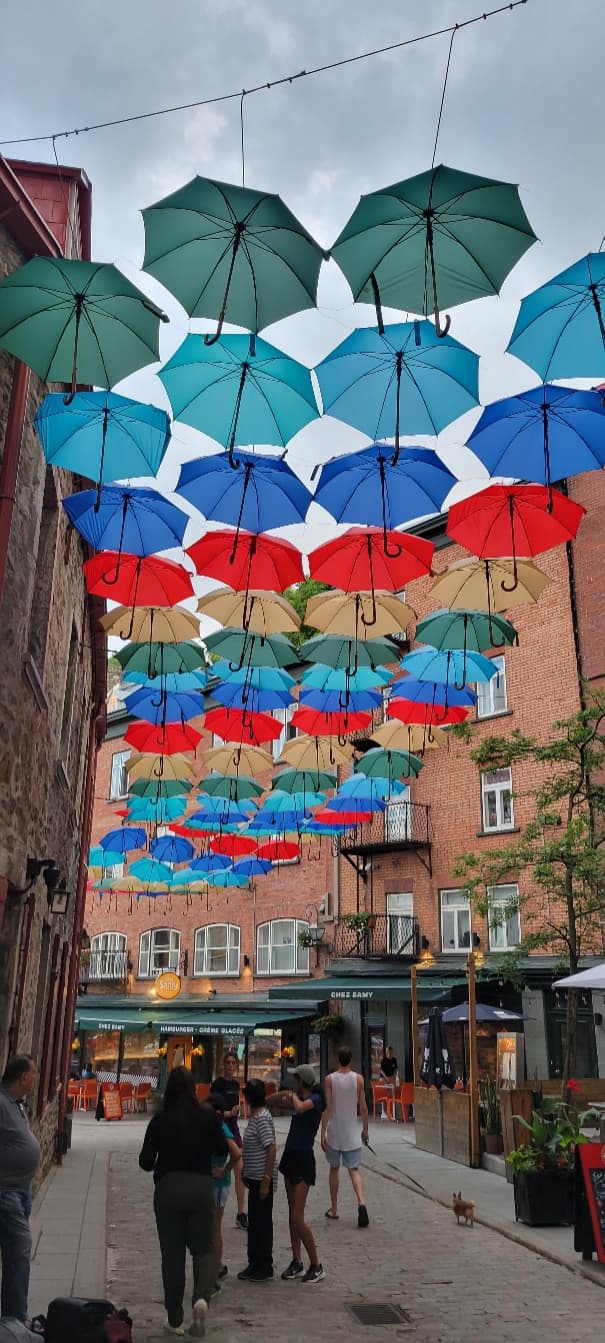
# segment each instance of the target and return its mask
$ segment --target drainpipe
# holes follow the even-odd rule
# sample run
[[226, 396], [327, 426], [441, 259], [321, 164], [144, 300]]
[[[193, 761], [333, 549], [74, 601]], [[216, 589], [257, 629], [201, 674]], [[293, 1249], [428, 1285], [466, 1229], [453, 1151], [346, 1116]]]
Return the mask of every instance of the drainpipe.
[[30, 369], [20, 361], [15, 360], [11, 395], [9, 405], [0, 476], [0, 604], [3, 598], [12, 521], [15, 499], [21, 449], [30, 379]]

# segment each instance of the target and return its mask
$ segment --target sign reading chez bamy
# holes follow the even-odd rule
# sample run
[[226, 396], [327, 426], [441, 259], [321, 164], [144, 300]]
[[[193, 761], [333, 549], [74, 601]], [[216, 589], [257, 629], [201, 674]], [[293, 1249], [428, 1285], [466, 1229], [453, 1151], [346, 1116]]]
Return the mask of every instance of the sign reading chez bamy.
[[181, 979], [179, 975], [171, 971], [167, 971], [158, 976], [155, 982], [155, 992], [157, 997], [164, 1000], [169, 1000], [178, 997], [181, 992]]

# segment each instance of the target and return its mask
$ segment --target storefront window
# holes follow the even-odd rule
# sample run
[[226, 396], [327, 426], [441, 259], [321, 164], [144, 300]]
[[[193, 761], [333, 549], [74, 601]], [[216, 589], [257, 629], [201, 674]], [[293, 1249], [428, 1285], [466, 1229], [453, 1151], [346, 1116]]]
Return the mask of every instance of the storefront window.
[[248, 1076], [260, 1078], [266, 1083], [273, 1083], [278, 1087], [280, 1083], [282, 1061], [281, 1057], [282, 1041], [281, 1031], [271, 1031], [260, 1027], [249, 1037], [248, 1050]]
[[85, 1049], [83, 1053], [82, 1064], [83, 1071], [88, 1066], [100, 1082], [116, 1082], [120, 1042], [120, 1031], [103, 1031], [95, 1034], [87, 1033]]
[[138, 1031], [127, 1031], [124, 1035], [124, 1044], [123, 1061], [121, 1071], [121, 1078], [136, 1077], [137, 1081], [151, 1082], [155, 1087], [159, 1072], [159, 1053], [160, 1039], [158, 1034], [151, 1030]]
[[315, 1070], [316, 1076], [320, 1076], [321, 1050], [321, 1038], [320, 1033], [309, 1033], [307, 1047], [307, 1061]]

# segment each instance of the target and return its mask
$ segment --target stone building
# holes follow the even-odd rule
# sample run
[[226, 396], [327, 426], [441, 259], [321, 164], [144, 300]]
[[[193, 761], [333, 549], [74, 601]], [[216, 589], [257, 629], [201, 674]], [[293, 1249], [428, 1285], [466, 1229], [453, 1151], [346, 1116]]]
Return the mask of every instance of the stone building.
[[[107, 653], [97, 620], [103, 606], [88, 597], [81, 569], [87, 553], [60, 505], [64, 496], [81, 487], [81, 481], [64, 471], [47, 467], [32, 422], [46, 389], [34, 373], [0, 349], [0, 787], [0, 1068], [12, 1052], [31, 1051], [40, 1071], [32, 1106], [34, 1127], [42, 1143], [45, 1168], [61, 1147], [85, 890], [86, 860], [98, 738], [103, 732]], [[34, 255], [90, 257], [91, 187], [81, 170], [0, 160], [0, 276], [7, 274]]]

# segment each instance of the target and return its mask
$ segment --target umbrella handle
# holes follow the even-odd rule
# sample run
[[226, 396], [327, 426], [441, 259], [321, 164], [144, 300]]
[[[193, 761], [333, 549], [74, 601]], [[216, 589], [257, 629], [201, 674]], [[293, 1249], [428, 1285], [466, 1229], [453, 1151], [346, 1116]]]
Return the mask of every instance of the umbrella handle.
[[358, 593], [356, 597], [356, 601], [360, 615], [361, 621], [364, 627], [367, 628], [374, 626], [377, 621], [377, 612], [375, 591], [372, 587], [371, 597], [372, 595], [372, 605], [370, 618], [366, 619], [362, 603], [361, 595]]
[[120, 631], [119, 636], [120, 639], [126, 642], [130, 641], [132, 634], [134, 625], [135, 609], [134, 605], [131, 609], [131, 617], [129, 627], [126, 632]]
[[388, 529], [387, 522], [386, 476], [385, 471], [385, 462], [381, 455], [379, 458], [379, 466], [381, 490], [382, 517], [383, 535], [383, 549], [384, 553], [387, 558], [397, 558], [402, 554], [403, 550], [402, 546], [397, 545], [392, 553], [389, 549], [387, 533]]
[[242, 370], [233, 414], [231, 431], [229, 445], [229, 465], [234, 469], [239, 469], [240, 463], [233, 456], [237, 433], [237, 429], [242, 399], [249, 363], [245, 360], [242, 366]]
[[395, 431], [395, 448], [393, 456], [391, 460], [391, 465], [395, 466], [398, 460], [400, 451], [400, 403], [401, 381], [403, 361], [403, 351], [398, 351], [396, 357], [396, 408]]
[[433, 229], [431, 209], [426, 210], [427, 244], [430, 262], [433, 294], [433, 304], [435, 328], [438, 338], [443, 338], [448, 334], [451, 324], [451, 319], [450, 315], [445, 315], [443, 327], [441, 323], [441, 317], [439, 307], [436, 274], [434, 251]]
[[379, 289], [376, 277], [373, 270], [369, 277], [371, 285], [376, 311], [378, 330], [379, 334], [383, 335], [385, 330]]
[[63, 403], [66, 407], [73, 402], [76, 393], [77, 377], [77, 363], [79, 332], [80, 323], [84, 298], [84, 294], [77, 294], [76, 299], [74, 349], [70, 393], [63, 395]]
[[515, 538], [514, 515], [514, 506], [512, 496], [513, 495], [509, 494], [508, 506], [511, 524], [511, 545], [513, 564], [513, 581], [512, 585], [507, 585], [503, 579], [500, 584], [502, 591], [509, 593], [515, 591], [519, 583], [517, 561]]
[[[109, 570], [104, 576], [104, 581], [106, 586], [113, 586], [117, 584], [119, 576], [125, 527], [129, 500], [129, 495], [125, 494], [123, 499], [121, 528], [117, 556], [117, 560], [113, 579], [109, 579]], [[95, 504], [95, 511], [97, 511], [97, 504]]]
[[226, 312], [230, 289], [237, 255], [245, 225], [244, 221], [237, 221], [235, 227], [231, 261], [218, 322], [218, 326], [214, 335], [204, 334], [204, 345], [209, 346], [214, 345], [220, 338], [226, 316]]
[[105, 456], [106, 441], [108, 422], [108, 409], [106, 404], [103, 414], [103, 419], [102, 440], [99, 473], [99, 479], [97, 485], [97, 495], [94, 507], [94, 512], [97, 513], [100, 508], [102, 496], [103, 477]]

